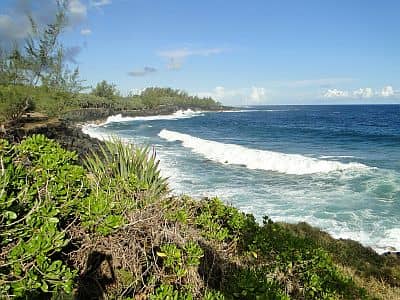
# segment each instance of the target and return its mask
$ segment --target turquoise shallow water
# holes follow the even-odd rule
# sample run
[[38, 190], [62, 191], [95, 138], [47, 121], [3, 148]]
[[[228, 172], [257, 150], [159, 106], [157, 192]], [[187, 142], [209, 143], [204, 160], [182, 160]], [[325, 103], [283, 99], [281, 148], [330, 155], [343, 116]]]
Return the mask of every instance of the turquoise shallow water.
[[266, 214], [274, 220], [293, 222], [305, 221], [328, 231], [336, 237], [351, 238], [382, 252], [392, 247], [400, 251], [400, 105], [371, 105], [367, 106], [278, 106], [258, 107], [232, 112], [179, 112], [170, 116], [131, 118], [112, 117], [102, 126], [85, 125], [84, 132], [103, 139], [115, 134], [129, 142], [152, 145], [156, 149], [164, 176], [170, 177], [169, 182], [175, 193], [187, 193], [194, 196], [220, 196], [224, 201], [253, 214], [259, 219]]

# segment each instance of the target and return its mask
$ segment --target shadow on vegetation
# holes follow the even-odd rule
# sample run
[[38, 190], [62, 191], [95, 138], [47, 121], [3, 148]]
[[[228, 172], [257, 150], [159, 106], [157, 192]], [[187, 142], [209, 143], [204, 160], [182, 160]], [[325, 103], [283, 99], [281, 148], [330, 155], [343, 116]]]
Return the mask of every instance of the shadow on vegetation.
[[112, 257], [111, 255], [102, 253], [97, 251], [94, 251], [89, 254], [86, 264], [85, 270], [78, 280], [78, 290], [76, 295], [76, 299], [82, 300], [87, 299], [105, 299], [105, 291], [108, 285], [115, 283], [116, 279], [113, 268]]

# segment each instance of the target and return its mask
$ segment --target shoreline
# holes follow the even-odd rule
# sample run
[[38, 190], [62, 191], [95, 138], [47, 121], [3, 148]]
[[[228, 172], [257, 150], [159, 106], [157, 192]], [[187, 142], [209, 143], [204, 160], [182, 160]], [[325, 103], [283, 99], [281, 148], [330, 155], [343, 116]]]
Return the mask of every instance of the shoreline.
[[[313, 228], [321, 231], [329, 235], [329, 237], [335, 240], [340, 241], [352, 241], [360, 244], [363, 248], [368, 249], [370, 249], [375, 253], [379, 255], [385, 256], [386, 255], [392, 255], [399, 256], [400, 258], [400, 250], [396, 249], [389, 245], [384, 249], [365, 245], [358, 241], [350, 238], [345, 238], [335, 237], [335, 235], [330, 233], [325, 229], [321, 229], [320, 227], [312, 225], [305, 223], [311, 226]], [[109, 118], [105, 118], [105, 119], [87, 122], [83, 124], [80, 124], [80, 128], [81, 128], [84, 134], [88, 135], [91, 139], [94, 138], [100, 141], [103, 141], [103, 139], [92, 136], [83, 130], [84, 125], [94, 125], [94, 127], [100, 126], [103, 124], [107, 123], [108, 119], [111, 117], [116, 117], [114, 116], [109, 116]], [[293, 224], [291, 223], [282, 222], [285, 224], [293, 225], [295, 226], [303, 222]], [[150, 117], [156, 117], [165, 116], [167, 115], [153, 115]], [[125, 121], [129, 121], [134, 120], [136, 119], [129, 119]]]
[[[102, 140], [91, 136], [87, 133], [83, 131], [83, 127], [92, 125], [96, 127], [106, 123], [109, 118], [115, 116], [115, 115], [104, 115], [99, 118], [89, 118], [89, 120], [83, 120], [81, 119], [76, 121], [61, 119], [57, 122], [46, 124], [28, 129], [29, 130], [20, 130], [18, 129], [10, 130], [8, 134], [17, 137], [17, 141], [27, 136], [34, 134], [43, 134], [48, 137], [55, 140], [67, 149], [75, 151], [81, 160], [85, 158], [91, 151], [95, 151], [103, 142]], [[171, 115], [182, 109], [177, 110], [164, 110], [159, 114], [153, 114], [157, 111], [160, 112], [160, 110], [150, 110], [130, 112], [117, 112], [122, 117], [128, 118], [147, 117], [159, 117]], [[351, 241], [359, 244], [365, 249], [370, 249], [379, 256], [394, 255], [400, 258], [400, 250], [394, 249], [392, 251], [389, 245], [385, 251], [379, 251], [379, 252], [370, 246], [366, 246], [355, 240], [339, 238], [336, 238], [331, 234], [324, 230], [306, 223], [314, 229], [319, 230], [327, 234], [332, 239], [339, 241]], [[218, 112], [226, 110], [226, 107], [222, 110], [206, 111], [200, 111], [203, 112]], [[292, 227], [302, 223], [295, 224], [285, 223]]]

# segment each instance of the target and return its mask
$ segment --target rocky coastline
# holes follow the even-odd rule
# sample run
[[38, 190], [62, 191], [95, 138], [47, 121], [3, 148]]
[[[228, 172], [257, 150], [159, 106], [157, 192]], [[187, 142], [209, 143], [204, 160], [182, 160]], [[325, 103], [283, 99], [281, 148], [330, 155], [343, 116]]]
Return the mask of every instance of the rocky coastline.
[[[96, 151], [103, 142], [82, 132], [82, 125], [88, 123], [102, 124], [108, 117], [116, 114], [120, 114], [125, 117], [153, 116], [156, 115], [169, 115], [183, 108], [177, 107], [167, 107], [163, 108], [129, 111], [114, 111], [106, 109], [82, 109], [74, 111], [70, 111], [61, 118], [49, 118], [44, 116], [36, 117], [31, 117], [19, 126], [8, 127], [7, 130], [0, 133], [0, 138], [4, 138], [14, 143], [18, 142], [28, 136], [35, 134], [42, 134], [51, 139], [55, 140], [61, 145], [67, 149], [76, 152], [80, 160], [84, 159], [91, 151]], [[380, 256], [392, 257], [400, 259], [400, 251], [390, 249], [389, 251], [380, 254]], [[368, 251], [373, 251], [372, 249], [368, 250], [357, 242], [353, 242], [359, 244], [359, 248], [364, 248]], [[224, 107], [224, 110], [232, 108]]]

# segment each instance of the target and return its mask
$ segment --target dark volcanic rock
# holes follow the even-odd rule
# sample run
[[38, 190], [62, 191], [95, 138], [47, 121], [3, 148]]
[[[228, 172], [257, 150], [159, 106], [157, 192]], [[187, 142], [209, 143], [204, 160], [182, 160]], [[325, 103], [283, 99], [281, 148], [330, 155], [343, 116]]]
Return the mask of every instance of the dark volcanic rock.
[[81, 159], [92, 150], [97, 150], [101, 142], [83, 133], [80, 128], [71, 123], [66, 121], [59, 120], [56, 122], [50, 122], [38, 124], [28, 124], [31, 126], [25, 127], [16, 127], [8, 128], [6, 132], [1, 135], [0, 138], [4, 138], [13, 143], [18, 142], [30, 135], [37, 134], [42, 134], [51, 139], [55, 140], [66, 149], [77, 152], [80, 159]]

